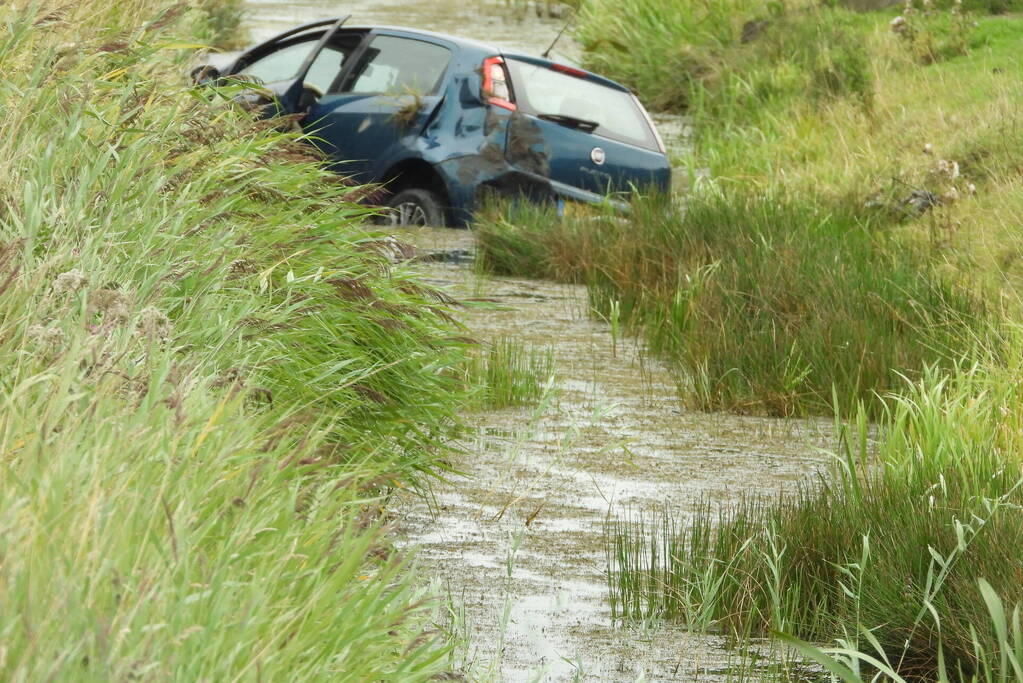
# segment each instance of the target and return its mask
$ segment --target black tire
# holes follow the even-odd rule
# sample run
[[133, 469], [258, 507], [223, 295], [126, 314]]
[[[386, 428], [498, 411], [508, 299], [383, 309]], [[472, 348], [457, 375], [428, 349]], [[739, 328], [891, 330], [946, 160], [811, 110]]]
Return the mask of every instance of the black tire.
[[386, 203], [387, 211], [383, 217], [383, 223], [395, 226], [442, 226], [446, 225], [445, 212], [439, 197], [434, 193], [428, 190], [415, 188], [403, 190], [392, 196]]

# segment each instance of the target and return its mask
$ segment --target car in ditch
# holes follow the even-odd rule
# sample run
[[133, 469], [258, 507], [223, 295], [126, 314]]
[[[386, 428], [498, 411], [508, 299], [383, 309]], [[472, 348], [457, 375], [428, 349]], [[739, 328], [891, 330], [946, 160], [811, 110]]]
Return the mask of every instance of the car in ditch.
[[345, 18], [319, 21], [294, 28], [228, 59], [222, 66], [205, 65], [192, 72], [198, 82], [254, 82], [275, 113], [300, 115], [302, 127], [332, 161], [336, 170], [359, 183], [380, 184], [387, 192], [382, 201], [392, 223], [416, 225], [466, 225], [488, 194], [524, 196], [537, 201], [599, 203], [620, 200], [636, 190], [668, 191], [671, 171], [665, 147], [650, 117], [630, 89], [596, 74], [545, 58], [504, 51], [484, 43], [416, 29], [380, 26], [349, 27]]

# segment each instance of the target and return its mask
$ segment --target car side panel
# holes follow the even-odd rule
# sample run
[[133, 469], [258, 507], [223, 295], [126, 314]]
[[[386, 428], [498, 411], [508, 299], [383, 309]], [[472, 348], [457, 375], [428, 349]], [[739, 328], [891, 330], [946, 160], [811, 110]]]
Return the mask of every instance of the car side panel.
[[454, 55], [447, 80], [441, 91], [440, 101], [420, 131], [403, 138], [390, 148], [381, 151], [370, 172], [374, 182], [386, 182], [388, 170], [409, 159], [420, 159], [432, 165], [445, 183], [455, 221], [461, 224], [467, 223], [474, 209], [480, 188], [484, 186], [502, 190], [502, 185], [515, 170], [508, 162], [505, 152], [512, 112], [485, 104], [480, 99], [481, 84], [479, 70], [484, 58], [493, 55], [473, 49], [461, 49]]

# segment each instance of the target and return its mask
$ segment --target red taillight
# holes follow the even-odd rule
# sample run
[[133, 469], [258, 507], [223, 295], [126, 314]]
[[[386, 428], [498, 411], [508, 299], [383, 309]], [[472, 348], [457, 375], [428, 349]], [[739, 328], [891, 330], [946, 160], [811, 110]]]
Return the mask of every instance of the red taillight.
[[514, 111], [517, 107], [512, 100], [511, 91], [503, 59], [497, 56], [484, 59], [482, 69], [482, 97], [484, 101], [490, 104]]

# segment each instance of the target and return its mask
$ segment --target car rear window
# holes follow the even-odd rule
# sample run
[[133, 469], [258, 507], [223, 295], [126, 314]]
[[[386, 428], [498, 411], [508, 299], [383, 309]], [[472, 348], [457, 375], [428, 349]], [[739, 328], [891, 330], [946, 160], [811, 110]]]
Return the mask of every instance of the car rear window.
[[608, 87], [602, 84], [555, 70], [514, 59], [507, 59], [517, 106], [527, 113], [537, 115], [546, 114], [568, 116], [598, 123], [594, 134], [657, 152], [661, 151], [659, 142], [643, 109], [630, 93]]

